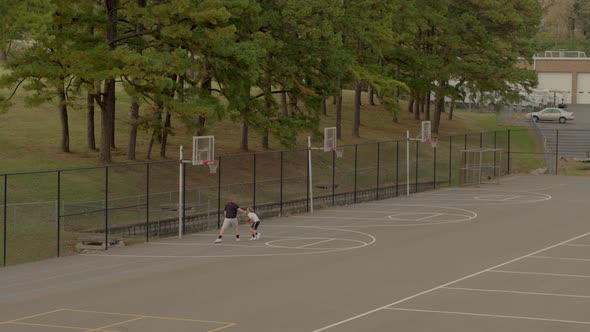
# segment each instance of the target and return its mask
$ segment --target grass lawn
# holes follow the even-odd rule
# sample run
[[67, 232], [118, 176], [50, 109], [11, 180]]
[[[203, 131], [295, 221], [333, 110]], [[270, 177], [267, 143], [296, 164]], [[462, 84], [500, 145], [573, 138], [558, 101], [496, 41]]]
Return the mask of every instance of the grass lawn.
[[[60, 130], [59, 116], [56, 106], [48, 103], [35, 107], [26, 107], [24, 101], [25, 92], [19, 91], [10, 110], [0, 115], [0, 174], [93, 166], [101, 166], [97, 152], [86, 149], [86, 112], [82, 101], [69, 109], [70, 139], [71, 153], [59, 152]], [[57, 172], [43, 174], [13, 175], [8, 178], [8, 209], [8, 263], [13, 264], [54, 256], [56, 248], [56, 203]], [[377, 145], [364, 143], [390, 141], [404, 138], [407, 129], [413, 138], [419, 133], [420, 123], [402, 106], [398, 123], [392, 122], [392, 114], [378, 106], [369, 106], [364, 95], [361, 119], [360, 138], [352, 138], [353, 92], [345, 90], [343, 104], [343, 138], [338, 144], [346, 147], [344, 158], [337, 160], [336, 192], [352, 191], [354, 170], [354, 144], [358, 144], [358, 159], [357, 189], [372, 188], [377, 184]], [[70, 254], [80, 232], [88, 228], [101, 229], [105, 215], [102, 211], [105, 194], [105, 168], [61, 172], [61, 221], [63, 225], [61, 252]], [[480, 113], [456, 110], [451, 122], [444, 113], [441, 120], [440, 140], [436, 160], [436, 177], [439, 182], [448, 181], [448, 157], [453, 160], [453, 170], [456, 172], [461, 149], [465, 146], [477, 147], [481, 138], [487, 147], [494, 138], [500, 146], [506, 146], [507, 131], [516, 127], [497, 127], [495, 113]], [[253, 156], [224, 157], [221, 200], [225, 201], [229, 195], [236, 196], [243, 205], [252, 204], [252, 195], [255, 191], [257, 203], [276, 202], [280, 164], [279, 154], [262, 154], [257, 159], [257, 186], [252, 188]], [[147, 189], [145, 165], [109, 167], [109, 207], [122, 209], [109, 211], [111, 225], [133, 224], [145, 220], [145, 209], [128, 207], [144, 204]], [[181, 144], [188, 148], [192, 143], [192, 135], [178, 120], [173, 118], [174, 135], [169, 137], [168, 158], [170, 162], [151, 164], [149, 189], [151, 206], [157, 207], [177, 201], [178, 179], [178, 148]], [[305, 151], [293, 151], [284, 153], [285, 200], [305, 198]], [[213, 209], [217, 206], [217, 176], [209, 176], [207, 167], [191, 167], [187, 177], [187, 200], [214, 202]], [[240, 124], [226, 119], [212, 125], [208, 134], [216, 136], [216, 156], [241, 152], [239, 145]], [[121, 92], [117, 101], [116, 148], [113, 152], [114, 164], [130, 163], [126, 158], [129, 98]], [[395, 157], [398, 153], [405, 162], [405, 142], [398, 146], [394, 143], [382, 143], [380, 147], [379, 186], [392, 185], [395, 180]], [[430, 144], [419, 143], [419, 182], [434, 181], [435, 158]], [[332, 156], [320, 151], [314, 151], [314, 185], [324, 185], [331, 182]], [[527, 131], [515, 131], [511, 136], [511, 147], [519, 151], [534, 151], [538, 145]], [[137, 144], [138, 161], [145, 160], [149, 134], [140, 131]], [[335, 126], [335, 106], [328, 101], [328, 115], [321, 118], [321, 127]], [[518, 166], [535, 168], [539, 160], [535, 155], [518, 155]], [[250, 130], [250, 151], [260, 151], [260, 135], [254, 130]], [[174, 213], [150, 212], [150, 220], [174, 217]], [[297, 140], [298, 147], [306, 147], [309, 133], [301, 132]], [[442, 136], [470, 133], [464, 142], [459, 135], [451, 142]], [[96, 106], [96, 134], [99, 141], [100, 111]], [[499, 130], [498, 137], [480, 136], [479, 132]], [[285, 150], [271, 136], [271, 150]], [[401, 161], [399, 178], [401, 183], [405, 183], [405, 169]], [[151, 156], [158, 157], [159, 148], [156, 144]], [[3, 183], [0, 183], [0, 202], [3, 201]], [[411, 182], [415, 181], [415, 171], [412, 167]], [[35, 246], [23, 246], [23, 243], [35, 243]], [[328, 194], [319, 190], [315, 195]], [[132, 242], [138, 239], [125, 239]]]
[[[99, 165], [98, 152], [86, 149], [86, 110], [82, 99], [69, 108], [70, 141], [71, 153], [59, 152], [60, 136], [59, 116], [56, 105], [48, 103], [34, 107], [26, 106], [23, 100], [25, 92], [19, 91], [13, 101], [14, 106], [0, 116], [0, 173], [18, 172]], [[390, 140], [405, 137], [405, 131], [409, 129], [413, 138], [418, 134], [420, 125], [402, 105], [398, 123], [392, 123], [392, 114], [378, 106], [368, 106], [365, 94], [361, 117], [360, 138], [352, 138], [353, 91], [344, 91], [342, 139], [339, 145]], [[477, 113], [457, 110], [452, 121], [446, 120], [446, 113], [442, 119], [440, 136], [450, 133], [479, 132], [498, 129], [495, 123], [495, 115], [488, 113]], [[222, 154], [241, 152], [239, 145], [240, 124], [226, 119], [212, 125], [208, 134], [216, 136], [216, 154]], [[119, 93], [117, 102], [116, 147], [113, 151], [113, 159], [115, 163], [127, 163], [126, 153], [129, 125], [128, 112], [130, 99], [123, 93]], [[191, 146], [192, 133], [187, 131], [179, 120], [172, 118], [174, 135], [169, 138], [167, 158], [177, 159], [179, 145]], [[137, 146], [137, 157], [139, 161], [145, 160], [147, 152], [148, 132], [139, 132]], [[335, 126], [335, 106], [328, 100], [328, 116], [321, 118], [321, 127]], [[260, 150], [260, 134], [251, 129], [249, 138], [251, 151]], [[97, 105], [95, 117], [97, 144], [100, 138], [100, 111]], [[297, 141], [299, 147], [305, 147], [308, 133], [302, 131]], [[284, 149], [271, 136], [270, 143], [271, 149]], [[155, 145], [152, 154], [152, 159], [159, 159], [159, 146]], [[0, 92], [5, 95], [9, 92], [5, 90]]]

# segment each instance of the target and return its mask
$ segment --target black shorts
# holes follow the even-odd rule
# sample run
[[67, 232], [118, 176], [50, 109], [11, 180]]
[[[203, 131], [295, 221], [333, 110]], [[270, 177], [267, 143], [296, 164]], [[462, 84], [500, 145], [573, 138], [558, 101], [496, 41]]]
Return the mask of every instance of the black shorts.
[[253, 222], [251, 225], [251, 229], [256, 230], [258, 229], [260, 222], [261, 221], [255, 221], [257, 222]]

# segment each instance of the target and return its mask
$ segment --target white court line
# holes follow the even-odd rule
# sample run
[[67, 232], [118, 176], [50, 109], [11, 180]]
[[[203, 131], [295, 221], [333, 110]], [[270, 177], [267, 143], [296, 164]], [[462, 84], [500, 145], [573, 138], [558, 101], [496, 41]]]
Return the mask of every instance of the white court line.
[[[221, 245], [225, 247], [239, 247], [260, 248], [267, 248], [267, 246], [246, 245], [242, 245], [222, 243], [212, 243], [214, 242], [208, 243], [177, 243], [163, 242], [160, 242], [156, 243], [146, 243], [146, 245], [160, 245], [181, 246], [207, 246], [214, 247], [221, 246]], [[232, 240], [227, 240], [230, 241], [234, 241]]]
[[590, 275], [581, 275], [563, 274], [553, 273], [533, 272], [515, 271], [501, 270], [493, 270], [488, 272], [499, 273], [514, 274], [533, 275], [554, 276], [562, 277], [581, 278], [590, 278]]
[[590, 245], [584, 244], [565, 244], [564, 246], [580, 247], [590, 247]]
[[331, 242], [329, 241], [337, 240], [335, 239], [329, 239], [327, 240], [316, 242], [309, 244], [296, 247], [295, 248], [295, 249], [299, 249], [315, 245], [322, 243]]
[[590, 259], [576, 258], [561, 257], [543, 256], [530, 256], [529, 258], [543, 259], [556, 260], [576, 261], [590, 261]]
[[[328, 239], [330, 238], [324, 237], [298, 237], [282, 236], [266, 235], [270, 233], [267, 233], [265, 231], [264, 238], [269, 238], [290, 239], [312, 240], [321, 240]], [[196, 236], [217, 237], [217, 234], [191, 234], [187, 236]], [[270, 227], [300, 227], [298, 226], [276, 225], [265, 225], [265, 228]], [[301, 227], [317, 228], [317, 226], [303, 226]], [[283, 232], [275, 233], [276, 234], [284, 233], [287, 231], [281, 231]], [[155, 244], [155, 242], [148, 242], [151, 244]]]
[[487, 272], [512, 263], [525, 258], [530, 257], [539, 253], [559, 246], [586, 236], [590, 234], [590, 232], [583, 234], [559, 243], [534, 252], [508, 261], [458, 279], [407, 297], [402, 299], [366, 312], [332, 324], [312, 331], [313, 332], [321, 332], [368, 315], [409, 300], [434, 291], [439, 289], [464, 280]]
[[435, 214], [434, 214], [421, 218], [414, 220], [416, 221], [420, 221], [430, 218], [437, 217], [441, 215], [446, 215], [443, 213], [437, 213]]
[[384, 308], [388, 310], [405, 311], [416, 312], [433, 313], [448, 314], [470, 316], [474, 316], [496, 318], [501, 318], [516, 319], [525, 320], [540, 321], [562, 323], [575, 324], [590, 325], [590, 322], [583, 321], [565, 320], [555, 319], [541, 318], [520, 316], [502, 315], [485, 314], [462, 312], [448, 311], [426, 310], [417, 309], [397, 308]]
[[523, 197], [519, 195], [514, 195], [516, 196], [513, 196], [506, 198], [500, 201], [504, 201], [513, 200], [513, 199]]
[[590, 296], [586, 295], [574, 295], [570, 294], [550, 293], [538, 292], [516, 291], [507, 290], [485, 289], [472, 288], [454, 287], [442, 287], [441, 289], [457, 290], [468, 291], [478, 292], [501, 293], [515, 294], [534, 295], [547, 296], [564, 297], [579, 298], [583, 298], [590, 299]]
[[[365, 247], [374, 244], [377, 240], [375, 237], [367, 233], [353, 230], [341, 229], [334, 229], [341, 232], [345, 232], [357, 234], [365, 236], [371, 240], [367, 242], [346, 239], [358, 243], [362, 243], [362, 245], [344, 248], [325, 249], [313, 248], [303, 248], [311, 251], [306, 252], [284, 253], [253, 254], [207, 255], [144, 255], [138, 254], [134, 255], [122, 254], [112, 254], [108, 253], [104, 254], [81, 254], [81, 256], [106, 257], [147, 258], [171, 258], [182, 259], [213, 258], [229, 258], [252, 257], [264, 257], [287, 256], [321, 254], [346, 251]], [[286, 227], [293, 227], [318, 230], [326, 230], [333, 231], [333, 228], [329, 228], [314, 226], [283, 226]], [[295, 248], [287, 248], [291, 250]]]

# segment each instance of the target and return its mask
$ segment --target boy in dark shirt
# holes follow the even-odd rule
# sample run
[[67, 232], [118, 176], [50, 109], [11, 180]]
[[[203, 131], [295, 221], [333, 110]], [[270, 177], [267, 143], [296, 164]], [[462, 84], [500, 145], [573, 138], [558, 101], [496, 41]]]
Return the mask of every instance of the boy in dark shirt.
[[233, 196], [225, 206], [224, 211], [224, 221], [222, 226], [219, 232], [218, 238], [213, 243], [218, 243], [222, 241], [222, 237], [225, 229], [231, 226], [235, 227], [236, 235], [236, 241], [240, 241], [238, 223], [237, 216], [237, 212], [244, 213], [245, 211], [239, 207], [239, 205], [234, 202]]

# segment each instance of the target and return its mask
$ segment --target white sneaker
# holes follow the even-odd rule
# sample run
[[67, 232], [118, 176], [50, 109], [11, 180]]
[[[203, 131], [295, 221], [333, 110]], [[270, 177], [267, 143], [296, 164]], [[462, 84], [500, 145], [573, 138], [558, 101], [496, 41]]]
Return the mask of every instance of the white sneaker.
[[250, 241], [258, 239], [256, 237], [252, 237], [251, 236]]
[[221, 238], [217, 238], [214, 242], [214, 243], [218, 243], [222, 242], [222, 239]]
[[235, 241], [240, 241], [240, 238], [236, 238]]
[[259, 232], [258, 234], [257, 232], [256, 237], [257, 240], [260, 239], [261, 234]]

